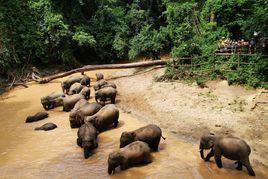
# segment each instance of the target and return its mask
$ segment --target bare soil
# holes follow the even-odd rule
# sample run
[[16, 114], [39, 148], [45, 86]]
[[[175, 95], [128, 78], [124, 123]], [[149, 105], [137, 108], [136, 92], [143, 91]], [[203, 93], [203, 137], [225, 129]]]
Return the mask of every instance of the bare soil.
[[263, 102], [268, 102], [268, 93], [263, 89], [249, 89], [239, 86], [229, 86], [227, 81], [214, 81], [208, 82], [206, 88], [200, 88], [195, 83], [191, 84], [187, 84], [183, 81], [161, 82], [155, 82], [154, 79], [164, 73], [164, 69], [158, 69], [143, 68], [139, 69], [130, 69], [119, 71], [108, 77], [117, 84], [119, 93], [118, 98], [118, 105], [128, 113], [130, 113], [140, 120], [147, 122], [152, 122], [156, 124], [180, 138], [197, 143], [201, 135], [206, 132], [213, 132], [219, 134], [239, 137], [245, 140], [251, 146], [252, 152], [251, 157], [254, 163], [262, 165], [268, 166], [268, 155], [266, 154], [268, 150], [268, 104]]

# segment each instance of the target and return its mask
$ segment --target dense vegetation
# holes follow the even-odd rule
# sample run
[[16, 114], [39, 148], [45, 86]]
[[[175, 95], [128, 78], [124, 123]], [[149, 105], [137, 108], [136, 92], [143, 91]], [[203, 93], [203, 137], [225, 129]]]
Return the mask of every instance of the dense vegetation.
[[[131, 59], [141, 56], [147, 56], [156, 59], [162, 54], [171, 52], [173, 57], [203, 56], [200, 61], [211, 62], [211, 53], [217, 48], [217, 42], [222, 36], [234, 39], [242, 38], [247, 39], [251, 38], [254, 31], [258, 32], [262, 37], [268, 36], [267, 26], [268, 22], [268, 2], [263, 0], [155, 0], [31, 0], [1, 0], [0, 5], [0, 62], [1, 74], [5, 74], [9, 69], [21, 67], [26, 64], [42, 65], [54, 63], [68, 65], [76, 65], [80, 63], [111, 63], [123, 59]], [[268, 68], [267, 60], [258, 55], [245, 59], [253, 63], [232, 73], [224, 74], [232, 83], [245, 83], [255, 87], [260, 86], [267, 80]], [[212, 66], [209, 62], [206, 67]]]

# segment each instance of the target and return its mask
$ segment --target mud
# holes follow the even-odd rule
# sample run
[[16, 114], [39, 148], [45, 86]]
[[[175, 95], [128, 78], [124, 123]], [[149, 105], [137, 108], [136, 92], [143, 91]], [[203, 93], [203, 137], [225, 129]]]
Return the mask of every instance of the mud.
[[[224, 169], [218, 169], [213, 159], [206, 163], [200, 159], [197, 142], [187, 142], [178, 138], [165, 127], [163, 127], [163, 135], [168, 139], [161, 140], [159, 152], [152, 153], [153, 158], [153, 162], [148, 165], [134, 167], [124, 171], [117, 170], [114, 175], [109, 176], [107, 172], [107, 161], [109, 153], [119, 148], [119, 138], [122, 132], [132, 130], [150, 123], [160, 123], [150, 116], [135, 115], [128, 106], [124, 106], [124, 99], [130, 96], [125, 96], [127, 88], [123, 88], [122, 84], [128, 84], [131, 89], [131, 84], [125, 83], [125, 78], [117, 78], [119, 95], [117, 102], [122, 109], [120, 109], [119, 127], [104, 132], [99, 135], [99, 147], [95, 150], [93, 155], [88, 159], [84, 159], [82, 149], [76, 145], [77, 129], [71, 129], [68, 118], [69, 113], [63, 112], [61, 107], [49, 111], [49, 118], [30, 124], [25, 124], [25, 118], [29, 115], [43, 110], [42, 106], [40, 102], [40, 97], [48, 94], [56, 90], [60, 90], [60, 80], [56, 80], [50, 83], [41, 85], [32, 83], [27, 89], [21, 88], [16, 88], [8, 93], [3, 94], [0, 98], [0, 134], [1, 138], [0, 143], [0, 178], [73, 178], [77, 177], [82, 178], [174, 178], [250, 178], [245, 170], [241, 172], [234, 169], [235, 166], [233, 161], [223, 160]], [[258, 178], [268, 178], [267, 168], [253, 162], [253, 167]], [[53, 122], [59, 127], [52, 131], [34, 131], [34, 128], [48, 122]], [[102, 70], [105, 76], [116, 76], [117, 70]], [[147, 96], [137, 96], [141, 103], [146, 104], [143, 99]], [[95, 71], [86, 74], [94, 78]], [[130, 73], [130, 71], [121, 70], [120, 73], [126, 74]]]

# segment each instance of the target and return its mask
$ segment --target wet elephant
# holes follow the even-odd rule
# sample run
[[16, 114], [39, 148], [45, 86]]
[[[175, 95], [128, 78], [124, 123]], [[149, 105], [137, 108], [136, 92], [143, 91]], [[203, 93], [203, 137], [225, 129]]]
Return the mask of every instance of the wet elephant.
[[81, 94], [86, 97], [84, 98], [88, 100], [90, 97], [90, 88], [85, 86], [84, 86], [82, 90], [80, 91], [80, 95]]
[[83, 87], [80, 83], [76, 82], [73, 84], [72, 84], [68, 92], [68, 95], [71, 95], [80, 93], [83, 88]]
[[84, 157], [87, 158], [91, 155], [91, 151], [96, 148], [98, 147], [97, 137], [98, 133], [98, 132], [94, 126], [90, 123], [84, 123], [79, 129], [77, 133], [78, 138], [77, 139], [77, 145], [84, 149]]
[[75, 104], [81, 99], [85, 99], [85, 97], [83, 95], [79, 94], [75, 94], [71, 96], [68, 96], [62, 99], [63, 101], [63, 111], [66, 111], [67, 112], [74, 108]]
[[103, 88], [95, 92], [95, 99], [97, 103], [99, 99], [100, 103], [104, 103], [105, 105], [105, 103], [109, 98], [112, 104], [115, 104], [116, 94], [117, 94], [117, 90], [112, 87], [105, 87], [107, 88]]
[[117, 151], [113, 152], [110, 155], [109, 153], [108, 164], [108, 174], [112, 174], [119, 165], [120, 167], [121, 168], [119, 169], [124, 170], [128, 168], [133, 165], [138, 164], [147, 164], [152, 162], [150, 152], [150, 148], [147, 143], [140, 141], [136, 141], [132, 143]]
[[161, 130], [158, 126], [153, 124], [148, 124], [150, 125], [145, 126], [133, 131], [128, 132], [124, 132], [121, 134], [120, 141], [120, 148], [124, 147], [129, 144], [135, 141], [142, 141], [147, 143], [152, 150], [157, 151], [161, 138], [161, 136], [164, 140], [166, 139], [162, 136], [162, 132]]
[[91, 116], [87, 116], [85, 119], [85, 122], [90, 122], [96, 127], [98, 131], [102, 131], [102, 130], [107, 128], [112, 125], [117, 128], [119, 115], [119, 111], [117, 108], [114, 104], [108, 104], [102, 108], [95, 114]]
[[41, 120], [42, 120], [48, 117], [48, 113], [46, 112], [39, 112], [31, 116], [29, 116], [27, 117], [25, 122], [27, 123], [34, 122]]
[[52, 130], [58, 127], [57, 126], [57, 125], [53, 123], [47, 123], [39, 127], [35, 128], [35, 130], [42, 130], [47, 131]]
[[81, 78], [80, 84], [85, 86], [90, 87], [90, 84], [91, 80], [89, 76], [85, 75], [83, 75], [82, 80]]
[[81, 85], [88, 86], [89, 88], [90, 84], [90, 79], [89, 77], [85, 75], [80, 75], [82, 76], [72, 76], [63, 81], [61, 84], [62, 89], [63, 93], [66, 93], [67, 95], [72, 84], [76, 83], [77, 82], [81, 84]]
[[[238, 170], [242, 170], [242, 166], [245, 166], [251, 176], [255, 176], [255, 174], [252, 168], [249, 160], [249, 156], [251, 152], [251, 150], [248, 144], [243, 140], [239, 138], [233, 137], [225, 137], [216, 135], [212, 133], [201, 136], [200, 145], [201, 146], [199, 146], [201, 158], [205, 160], [205, 161], [209, 161], [212, 156], [214, 156], [216, 163], [219, 168], [222, 168], [222, 164], [221, 157], [223, 156], [231, 160], [233, 160], [237, 161], [238, 166], [237, 167]], [[204, 156], [203, 150], [204, 150], [205, 149], [211, 149], [211, 150], [205, 158]]]
[[48, 95], [41, 98], [41, 103], [44, 109], [47, 110], [53, 109], [54, 108], [58, 106], [56, 105], [63, 105], [58, 103], [60, 102], [57, 103], [58, 100], [59, 102], [59, 98], [65, 97], [65, 94], [62, 92], [52, 92], [52, 93]]
[[104, 75], [101, 73], [96, 73], [95, 75], [96, 77], [97, 82], [98, 81], [104, 79]]
[[74, 105], [74, 109], [73, 107], [72, 111], [75, 111], [79, 109], [83, 106], [89, 103], [86, 99], [81, 99]]
[[116, 83], [110, 82], [109, 82], [106, 84], [101, 86], [100, 89], [108, 87], [111, 87], [115, 89], [118, 87], [114, 84]]
[[98, 103], [88, 103], [86, 104], [77, 110], [72, 110], [69, 115], [69, 119], [71, 128], [77, 128], [84, 124], [84, 119], [86, 116], [90, 116], [96, 114], [102, 107], [103, 106]]
[[94, 84], [94, 86], [93, 87], [95, 91], [99, 91], [97, 90], [101, 89], [102, 86], [108, 84], [108, 82], [106, 80], [102, 79], [98, 81]]

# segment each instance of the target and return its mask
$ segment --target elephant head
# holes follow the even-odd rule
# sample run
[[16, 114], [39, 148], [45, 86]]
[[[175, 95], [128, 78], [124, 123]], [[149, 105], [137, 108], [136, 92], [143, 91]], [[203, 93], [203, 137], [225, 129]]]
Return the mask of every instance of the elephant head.
[[124, 158], [120, 152], [114, 152], [110, 154], [109, 153], [108, 164], [108, 173], [110, 176], [113, 172], [114, 174], [114, 172], [116, 168], [117, 167], [123, 162]]
[[93, 139], [89, 139], [91, 140], [83, 140], [82, 142], [82, 146], [84, 150], [84, 156], [86, 159], [89, 158], [89, 157], [91, 153], [91, 149], [92, 151], [95, 147], [96, 149], [96, 141]]
[[136, 134], [134, 133], [136, 132], [124, 132], [121, 134], [120, 141], [120, 148], [124, 147], [129, 144], [133, 142], [134, 141], [135, 141]]
[[212, 133], [208, 134], [206, 134], [201, 137], [200, 144], [199, 146], [201, 158], [204, 159], [204, 154], [203, 150], [206, 149], [210, 149], [214, 146], [214, 142], [215, 142], [216, 135]]

